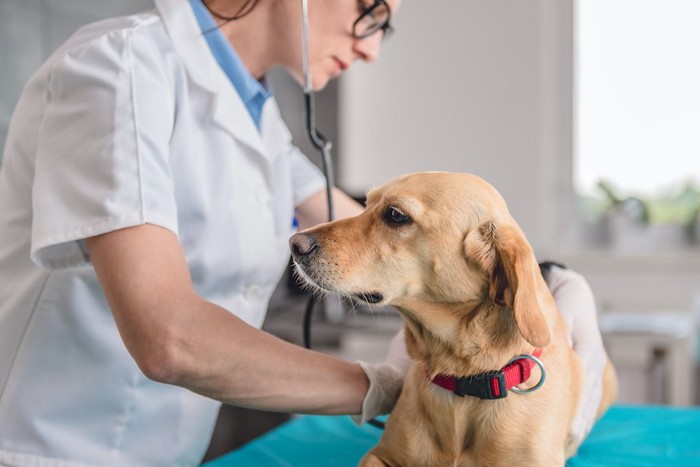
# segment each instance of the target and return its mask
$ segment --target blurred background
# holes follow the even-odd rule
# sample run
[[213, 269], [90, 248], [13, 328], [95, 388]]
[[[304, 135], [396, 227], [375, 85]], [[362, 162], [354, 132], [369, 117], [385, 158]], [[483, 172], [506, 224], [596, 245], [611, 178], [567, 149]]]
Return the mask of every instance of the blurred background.
[[[558, 261], [585, 275], [594, 290], [606, 345], [621, 377], [620, 403], [691, 405], [700, 403], [698, 373], [698, 332], [700, 321], [700, 66], [700, 2], [690, 0], [445, 0], [438, 2], [405, 1], [395, 18], [396, 33], [385, 42], [379, 62], [370, 65], [359, 63], [317, 96], [318, 129], [334, 142], [336, 183], [358, 199], [371, 187], [403, 173], [427, 170], [474, 172], [492, 183], [504, 196], [540, 258]], [[153, 7], [151, 0], [0, 0], [0, 147], [4, 142], [11, 114], [26, 80], [70, 34], [87, 22]], [[390, 308], [371, 313], [359, 306], [330, 300], [318, 307], [313, 330], [315, 347], [351, 359], [378, 360], [401, 322]], [[224, 408], [209, 457], [231, 449], [285, 420], [286, 416]], [[286, 276], [272, 301], [265, 329], [295, 343], [301, 340], [301, 317], [306, 299]], [[298, 145], [319, 165], [321, 160], [304, 139], [301, 90], [282, 71], [271, 76], [277, 99]]]

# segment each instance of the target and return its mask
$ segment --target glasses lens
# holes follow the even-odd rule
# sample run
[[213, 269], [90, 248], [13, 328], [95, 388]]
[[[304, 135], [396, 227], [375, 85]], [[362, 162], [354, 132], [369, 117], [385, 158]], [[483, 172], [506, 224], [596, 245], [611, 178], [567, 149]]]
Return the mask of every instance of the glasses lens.
[[386, 29], [390, 16], [390, 10], [387, 4], [383, 2], [374, 3], [374, 6], [364, 12], [356, 22], [354, 26], [354, 35], [359, 38], [364, 38], [369, 36], [380, 30]]

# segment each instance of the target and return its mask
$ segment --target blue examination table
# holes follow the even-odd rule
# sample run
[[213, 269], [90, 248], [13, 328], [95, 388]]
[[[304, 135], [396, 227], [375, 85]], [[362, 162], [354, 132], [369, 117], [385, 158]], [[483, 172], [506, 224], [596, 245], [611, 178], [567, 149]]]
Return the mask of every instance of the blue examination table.
[[[700, 466], [700, 408], [678, 408], [651, 406], [614, 406], [598, 422], [576, 456], [566, 463], [571, 467], [648, 466]], [[333, 416], [302, 416], [286, 423], [235, 451], [207, 463], [205, 467], [329, 466], [356, 466], [363, 454], [377, 443], [381, 435], [381, 430], [368, 425], [357, 427], [349, 417]]]

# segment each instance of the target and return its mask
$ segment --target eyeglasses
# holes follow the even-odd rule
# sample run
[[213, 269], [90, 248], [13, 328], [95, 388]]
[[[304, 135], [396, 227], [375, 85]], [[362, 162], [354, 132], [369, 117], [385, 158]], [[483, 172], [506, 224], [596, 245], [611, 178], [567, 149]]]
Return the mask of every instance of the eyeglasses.
[[360, 39], [366, 38], [381, 30], [385, 37], [393, 32], [393, 28], [390, 24], [391, 10], [385, 0], [375, 0], [373, 4], [363, 10], [358, 18], [353, 25], [353, 34], [355, 38]]

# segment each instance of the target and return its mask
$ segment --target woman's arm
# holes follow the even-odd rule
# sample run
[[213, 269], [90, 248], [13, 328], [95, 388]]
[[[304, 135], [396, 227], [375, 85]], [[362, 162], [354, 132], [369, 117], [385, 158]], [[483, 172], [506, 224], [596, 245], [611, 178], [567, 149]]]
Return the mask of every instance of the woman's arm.
[[275, 411], [334, 414], [358, 414], [369, 383], [360, 366], [290, 344], [247, 324], [228, 311], [199, 297], [193, 289], [183, 251], [175, 235], [167, 229], [147, 224], [115, 231], [88, 239], [87, 244], [93, 264], [125, 345], [145, 375], [156, 381], [181, 386], [205, 396], [238, 406]]
[[[300, 230], [328, 221], [328, 215], [326, 195], [326, 190], [321, 190], [297, 207], [297, 218]], [[365, 209], [362, 205], [337, 188], [333, 188], [333, 192], [335, 219], [341, 219], [355, 216], [360, 214]]]

